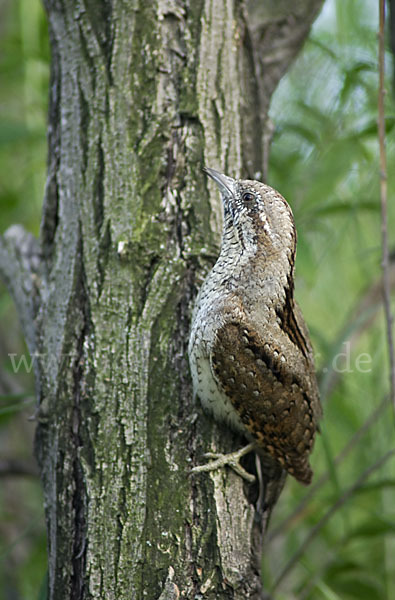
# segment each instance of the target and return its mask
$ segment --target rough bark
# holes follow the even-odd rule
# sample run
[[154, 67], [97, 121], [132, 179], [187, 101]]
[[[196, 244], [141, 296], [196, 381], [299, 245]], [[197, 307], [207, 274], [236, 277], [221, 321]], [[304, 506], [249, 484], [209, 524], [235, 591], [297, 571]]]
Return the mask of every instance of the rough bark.
[[268, 1], [266, 14], [250, 16], [241, 2], [158, 0], [144, 3], [121, 0], [46, 0], [52, 51], [49, 121], [49, 162], [40, 241], [14, 226], [0, 242], [0, 270], [16, 302], [30, 351], [34, 355], [38, 403], [36, 449], [44, 489], [49, 558], [49, 599], [198, 598], [262, 598], [258, 556], [264, 528], [254, 517], [253, 490], [245, 490], [241, 479], [226, 470], [191, 478], [190, 467], [200, 462], [204, 450], [233, 450], [240, 440], [205, 417], [192, 395], [186, 355], [191, 307], [196, 290], [217, 255], [221, 224], [221, 208], [218, 194], [204, 178], [201, 169], [203, 163], [235, 175], [251, 176], [264, 170], [263, 142], [270, 95], [307, 34], [321, 1], [291, 3], [279, 14]]

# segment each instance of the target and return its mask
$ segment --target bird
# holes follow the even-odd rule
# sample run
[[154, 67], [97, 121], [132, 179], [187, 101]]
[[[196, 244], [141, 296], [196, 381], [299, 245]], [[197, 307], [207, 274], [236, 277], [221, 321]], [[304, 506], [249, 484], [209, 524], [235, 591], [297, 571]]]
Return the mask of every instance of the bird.
[[223, 207], [223, 231], [219, 257], [204, 281], [197, 296], [192, 315], [188, 352], [194, 395], [199, 397], [204, 409], [217, 421], [245, 437], [249, 442], [248, 446], [228, 455], [206, 454], [215, 461], [192, 468], [193, 472], [208, 471], [229, 463], [241, 476], [248, 475], [239, 463], [240, 457], [253, 449], [305, 485], [310, 483], [313, 475], [309, 460], [322, 413], [310, 337], [300, 309], [294, 298], [294, 272], [297, 237], [292, 209], [281, 194], [270, 186], [255, 180], [235, 179], [205, 166], [203, 171], [219, 186]]

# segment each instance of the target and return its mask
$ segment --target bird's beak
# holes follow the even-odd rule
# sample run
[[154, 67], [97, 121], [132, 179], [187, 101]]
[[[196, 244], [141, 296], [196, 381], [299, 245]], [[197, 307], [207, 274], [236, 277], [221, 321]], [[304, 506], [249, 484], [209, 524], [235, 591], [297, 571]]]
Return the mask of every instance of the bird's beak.
[[203, 167], [203, 171], [217, 184], [222, 194], [226, 196], [233, 196], [235, 192], [235, 187], [236, 181], [233, 179], [223, 174], [222, 174], [215, 170], [207, 167]]

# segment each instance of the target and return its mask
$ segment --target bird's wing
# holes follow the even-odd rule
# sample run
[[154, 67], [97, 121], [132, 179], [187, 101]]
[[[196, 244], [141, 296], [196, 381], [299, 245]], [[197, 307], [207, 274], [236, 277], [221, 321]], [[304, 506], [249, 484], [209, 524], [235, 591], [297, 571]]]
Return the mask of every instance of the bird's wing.
[[312, 407], [317, 421], [322, 417], [322, 407], [320, 399], [317, 381], [315, 373], [314, 355], [310, 340], [310, 336], [309, 331], [300, 308], [297, 302], [294, 302], [294, 308], [295, 318], [299, 329], [306, 340], [307, 354], [307, 368], [310, 375], [310, 382], [312, 387], [311, 396]]
[[276, 314], [281, 331], [301, 354], [304, 358], [304, 368], [310, 389], [310, 399], [315, 417], [317, 421], [322, 417], [322, 409], [319, 396], [318, 384], [316, 379], [313, 350], [311, 345], [309, 332], [302, 313], [298, 304], [293, 297], [293, 283], [290, 281], [285, 289], [285, 300], [281, 307], [276, 309]]
[[312, 474], [308, 462], [308, 456], [313, 444], [316, 427], [316, 416], [314, 412], [314, 392], [309, 385], [309, 373], [295, 373], [284, 355], [270, 343], [266, 342], [250, 326], [231, 319], [218, 330], [210, 358], [213, 375], [221, 389], [227, 394], [251, 436], [256, 440], [263, 450], [272, 456], [300, 481], [309, 483]]

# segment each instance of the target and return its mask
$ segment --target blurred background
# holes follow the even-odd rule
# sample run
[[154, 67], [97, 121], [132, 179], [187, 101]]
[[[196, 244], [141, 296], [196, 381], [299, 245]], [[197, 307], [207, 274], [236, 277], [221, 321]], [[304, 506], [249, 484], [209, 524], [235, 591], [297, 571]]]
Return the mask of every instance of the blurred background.
[[[21, 223], [36, 236], [39, 232], [40, 216], [46, 173], [46, 131], [49, 75], [49, 49], [47, 27], [44, 11], [39, 0], [0, 0], [0, 234], [13, 223]], [[12, 301], [0, 282], [0, 600], [38, 600], [45, 589], [46, 565], [46, 542], [42, 495], [33, 454], [34, 422], [29, 419], [34, 412], [34, 384], [32, 375], [23, 363], [15, 374], [9, 355], [14, 353], [17, 361], [23, 352], [28, 356]]]
[[[378, 144], [377, 137], [377, 54], [378, 0], [327, 0], [302, 53], [275, 92], [270, 116], [275, 125], [268, 182], [285, 196], [293, 207], [298, 233], [296, 294], [309, 325], [316, 354], [325, 417], [312, 459], [315, 475], [312, 489], [304, 488], [289, 478], [273, 517], [266, 546], [264, 570], [266, 580], [276, 587], [276, 599], [383, 600], [395, 599], [395, 459], [379, 462], [394, 445], [394, 419], [388, 400], [388, 359], [380, 283], [381, 248]], [[19, 365], [20, 354], [27, 353], [10, 296], [0, 286], [0, 600], [27, 600], [45, 598], [46, 554], [42, 496], [32, 452], [35, 424], [29, 418], [34, 413], [33, 382], [29, 363]], [[15, 222], [38, 235], [46, 169], [46, 121], [49, 72], [49, 49], [45, 15], [39, 0], [0, 0], [0, 233]], [[386, 54], [387, 82], [386, 111], [390, 245], [395, 255], [395, 143], [394, 132], [395, 118], [391, 54]], [[390, 277], [395, 288], [395, 266]], [[16, 355], [14, 366], [9, 355]]]

